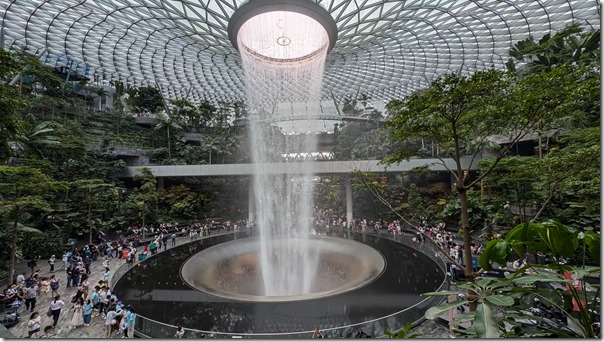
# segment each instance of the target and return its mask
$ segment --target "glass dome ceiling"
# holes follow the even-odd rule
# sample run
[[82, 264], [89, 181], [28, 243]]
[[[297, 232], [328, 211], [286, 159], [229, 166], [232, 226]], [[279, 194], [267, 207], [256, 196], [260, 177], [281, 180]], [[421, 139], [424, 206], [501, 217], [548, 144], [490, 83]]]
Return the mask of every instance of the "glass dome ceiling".
[[[26, 46], [29, 51], [42, 53], [42, 59], [51, 65], [64, 66], [69, 63], [81, 74], [107, 81], [120, 80], [133, 85], [159, 85], [163, 94], [172, 97], [187, 97], [194, 101], [237, 101], [245, 99], [243, 72], [239, 54], [230, 42], [227, 31], [229, 18], [246, 1], [236, 0], [13, 0], [0, 2], [1, 28], [0, 41], [6, 49]], [[600, 24], [600, 3], [596, 0], [406, 0], [308, 0], [318, 4], [328, 11], [337, 24], [338, 39], [327, 57], [322, 96], [324, 100], [340, 101], [363, 93], [374, 99], [387, 99], [404, 96], [427, 85], [441, 74], [454, 71], [468, 73], [492, 67], [503, 68], [510, 48], [514, 43], [531, 35], [537, 39], [545, 34], [555, 32], [572, 23], [598, 28]]]

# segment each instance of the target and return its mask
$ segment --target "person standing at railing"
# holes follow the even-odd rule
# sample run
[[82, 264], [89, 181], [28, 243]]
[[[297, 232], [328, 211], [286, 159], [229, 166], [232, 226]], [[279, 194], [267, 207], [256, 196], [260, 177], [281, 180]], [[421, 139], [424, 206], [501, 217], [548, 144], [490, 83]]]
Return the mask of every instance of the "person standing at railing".
[[126, 322], [126, 328], [124, 331], [124, 337], [129, 337], [128, 334], [130, 331], [133, 337], [136, 318], [137, 317], [135, 312], [132, 306], [128, 304], [125, 311], [124, 318], [123, 318]]
[[174, 338], [183, 338], [184, 334], [185, 334], [185, 330], [182, 326], [178, 325], [175, 333]]

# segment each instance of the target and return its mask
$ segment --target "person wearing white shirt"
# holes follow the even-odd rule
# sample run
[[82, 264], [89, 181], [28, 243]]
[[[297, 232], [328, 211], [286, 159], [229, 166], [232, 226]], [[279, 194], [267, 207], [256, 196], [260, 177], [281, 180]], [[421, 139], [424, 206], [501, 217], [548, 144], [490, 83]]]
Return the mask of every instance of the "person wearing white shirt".
[[176, 334], [175, 332], [174, 338], [183, 338], [184, 332], [185, 334], [185, 329], [183, 328], [179, 325], [180, 326], [177, 326]]
[[41, 323], [41, 316], [37, 313], [39, 312], [33, 312], [31, 315], [29, 320], [27, 324], [28, 330], [28, 337], [31, 339], [32, 335], [37, 338], [38, 338], [38, 332], [40, 331]]
[[54, 301], [52, 301], [50, 305], [50, 309], [52, 314], [53, 324], [53, 328], [56, 327], [61, 311], [61, 308], [66, 304], [60, 299], [60, 295], [58, 295], [54, 297]]
[[22, 284], [24, 283], [26, 278], [25, 277], [25, 273], [22, 273], [18, 275], [16, 279], [17, 283], [18, 284]]

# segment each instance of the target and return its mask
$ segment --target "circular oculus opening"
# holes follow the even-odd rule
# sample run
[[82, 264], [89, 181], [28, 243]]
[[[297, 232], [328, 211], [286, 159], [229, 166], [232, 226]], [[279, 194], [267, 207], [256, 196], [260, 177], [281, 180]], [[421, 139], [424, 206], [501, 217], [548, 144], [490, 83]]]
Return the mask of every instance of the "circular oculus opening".
[[244, 50], [257, 57], [261, 57], [270, 61], [299, 61], [316, 55], [323, 50], [329, 51], [335, 44], [338, 32], [335, 21], [329, 12], [319, 4], [306, 0], [254, 0], [245, 3], [238, 7], [229, 19], [228, 28], [229, 40], [238, 51]]
[[295, 12], [279, 11], [260, 13], [247, 20], [240, 28], [237, 35], [238, 46], [243, 47], [255, 56], [260, 56], [270, 60], [285, 61], [302, 59], [316, 55], [320, 51], [325, 49], [329, 44], [329, 37], [324, 27], [318, 22], [309, 16]]
[[[320, 236], [311, 236], [311, 253], [317, 253], [319, 262], [315, 278], [309, 293], [293, 293], [288, 295], [268, 296], [263, 294], [264, 288], [260, 263], [260, 239], [256, 237], [230, 241], [204, 250], [190, 257], [181, 268], [181, 278], [192, 288], [220, 297], [244, 301], [267, 302], [279, 302], [316, 299], [355, 290], [368, 284], [382, 274], [386, 265], [384, 258], [378, 251], [366, 245], [352, 240]], [[292, 243], [304, 243], [300, 237], [276, 238], [273, 242], [285, 248]], [[278, 247], [276, 257], [281, 254]]]

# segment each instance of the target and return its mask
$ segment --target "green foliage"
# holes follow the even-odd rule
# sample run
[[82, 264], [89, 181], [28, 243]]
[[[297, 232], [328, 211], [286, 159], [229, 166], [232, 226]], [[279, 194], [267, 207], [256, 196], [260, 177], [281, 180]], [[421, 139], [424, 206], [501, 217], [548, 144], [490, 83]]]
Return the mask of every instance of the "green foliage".
[[141, 112], [156, 113], [161, 110], [164, 106], [162, 96], [158, 89], [151, 86], [137, 88], [134, 96], [131, 101], [132, 106], [135, 111]]
[[345, 212], [345, 199], [344, 186], [342, 177], [336, 177], [322, 177], [319, 183], [316, 183], [314, 187], [314, 204], [326, 213], [334, 215], [339, 215]]
[[[15, 141], [23, 129], [21, 113], [31, 107], [36, 100], [36, 94], [38, 90], [34, 90], [34, 84], [43, 86], [35, 89], [46, 89], [47, 93], [54, 91], [60, 85], [60, 81], [52, 72], [50, 68], [46, 66], [33, 55], [21, 51], [15, 52], [8, 52], [0, 47], [0, 93], [0, 161], [5, 161], [11, 156], [11, 150], [8, 142]], [[19, 86], [14, 86], [9, 84], [13, 78], [19, 75], [20, 78]]]
[[180, 123], [190, 131], [197, 131], [207, 127], [215, 114], [216, 108], [211, 103], [204, 101], [198, 106], [184, 99], [178, 99], [176, 100], [170, 100], [169, 103], [171, 115], [176, 121]]
[[51, 128], [52, 122], [46, 121], [36, 124], [26, 120], [21, 127], [21, 128], [16, 137], [16, 141], [10, 142], [12, 148], [15, 156], [21, 157], [26, 156], [33, 150], [37, 152], [39, 156], [43, 157], [42, 147], [50, 145], [55, 145], [60, 143], [57, 137], [49, 134], [54, 132], [54, 128]]
[[401, 338], [399, 339], [408, 338], [416, 338], [420, 336], [421, 336], [421, 334], [413, 333], [414, 334], [409, 334], [410, 330], [412, 329], [412, 325], [411, 322], [406, 322], [404, 327], [394, 334], [389, 331], [385, 330], [384, 333], [388, 338]]
[[142, 226], [144, 226], [149, 215], [149, 221], [153, 222], [155, 211], [153, 210], [156, 206], [158, 201], [158, 197], [156, 189], [157, 181], [149, 168], [140, 168], [138, 173], [134, 178], [135, 181], [140, 182], [140, 186], [135, 190], [129, 201], [128, 206], [136, 213], [138, 218], [141, 220]]
[[63, 190], [67, 188], [67, 184], [60, 182], [56, 182], [50, 177], [37, 169], [28, 167], [18, 167], [0, 166], [0, 224], [8, 230], [8, 237], [10, 254], [9, 269], [9, 276], [11, 280], [14, 273], [15, 258], [18, 253], [18, 243], [21, 232], [38, 232], [38, 230], [25, 226], [30, 222], [36, 221], [38, 217], [51, 211], [51, 206], [45, 197], [49, 191]]
[[581, 65], [599, 65], [600, 61], [600, 29], [583, 32], [583, 28], [578, 24], [575, 23], [566, 27], [553, 35], [547, 34], [541, 38], [537, 43], [532, 36], [515, 44], [510, 51], [511, 58], [506, 65], [510, 71], [517, 71], [516, 63], [526, 63], [527, 67], [523, 72], [523, 74], [537, 73], [551, 70], [557, 66], [567, 63], [573, 63]]
[[[39, 232], [37, 233], [23, 233], [23, 240], [28, 242], [24, 243], [20, 246], [21, 257], [24, 259], [28, 259], [40, 256], [43, 260], [49, 258], [52, 254], [59, 258], [64, 253], [65, 249], [64, 245], [61, 243], [62, 239], [58, 238], [53, 238], [47, 233]], [[44, 262], [42, 262], [40, 266], [44, 266]]]
[[[388, 111], [393, 113], [385, 124], [389, 131], [389, 142], [395, 143], [425, 139], [431, 140], [438, 144], [444, 154], [458, 158], [466, 152], [464, 147], [475, 141], [485, 141], [483, 137], [495, 134], [506, 134], [512, 123], [508, 114], [503, 108], [503, 95], [511, 84], [509, 79], [499, 71], [490, 70], [478, 72], [470, 76], [462, 76], [458, 74], [449, 74], [434, 81], [427, 89], [413, 94], [403, 101], [393, 100], [387, 106]], [[405, 160], [419, 153], [420, 147], [407, 146], [389, 155], [384, 161], [389, 164]], [[482, 148], [480, 144], [473, 149]], [[467, 151], [470, 155], [475, 151]]]
[[[171, 158], [171, 151], [172, 153], [171, 143], [176, 137], [174, 136], [174, 132], [178, 132], [182, 131], [182, 127], [180, 122], [180, 118], [176, 116], [170, 116], [166, 114], [158, 116], [159, 121], [155, 128], [157, 130], [165, 130], [167, 133], [167, 138], [166, 138], [168, 150], [168, 158]], [[171, 137], [171, 132], [173, 133]]]
[[170, 220], [177, 217], [186, 220], [195, 219], [202, 203], [199, 195], [191, 190], [188, 186], [182, 184], [180, 185], [172, 186], [165, 190], [158, 191], [158, 202], [160, 206], [168, 209], [165, 215], [165, 220]]
[[[468, 209], [468, 216], [470, 227], [473, 229], [480, 229], [489, 223], [496, 210], [493, 206], [488, 204], [481, 200], [479, 196], [474, 191], [469, 191], [467, 195]], [[462, 224], [461, 219], [461, 205], [459, 199], [449, 201], [443, 206], [442, 210], [438, 215], [439, 219], [452, 226], [459, 226]]]
[[113, 184], [107, 183], [103, 180], [99, 179], [87, 179], [85, 180], [79, 180], [74, 182], [76, 203], [81, 203], [82, 205], [79, 209], [80, 212], [85, 213], [89, 235], [88, 239], [90, 244], [92, 241], [93, 231], [95, 228], [93, 222], [94, 218], [107, 218], [111, 217], [116, 209], [117, 194], [117, 190]]
[[394, 147], [400, 144], [393, 145], [387, 139], [387, 131], [380, 129], [375, 129], [370, 126], [373, 124], [363, 123], [353, 123], [343, 125], [335, 132], [333, 152], [335, 160], [361, 160], [380, 159], [390, 153]]
[[[477, 311], [461, 314], [457, 314], [451, 324], [472, 323], [467, 329], [455, 329], [459, 336], [472, 338], [531, 337], [549, 336], [554, 337], [594, 338], [596, 333], [591, 326], [595, 319], [588, 309], [599, 311], [599, 302], [595, 299], [600, 295], [598, 291], [586, 285], [585, 278], [590, 275], [599, 272], [599, 267], [574, 267], [557, 264], [549, 265], [529, 265], [504, 278], [477, 277], [474, 282], [458, 284], [458, 291], [445, 291], [422, 294], [428, 296], [448, 296], [452, 294], [460, 296], [467, 290], [472, 290], [476, 295]], [[544, 304], [557, 308], [569, 322], [569, 325], [556, 323], [547, 318], [533, 315], [529, 309], [536, 297]], [[458, 300], [431, 308], [425, 314], [426, 319], [434, 319], [445, 313], [468, 303], [468, 300]], [[583, 303], [580, 307], [579, 318], [571, 315], [570, 310], [573, 306], [573, 301]], [[581, 290], [573, 285], [572, 281], [565, 278], [564, 272], [572, 275], [575, 282], [581, 283]]]
[[[543, 222], [526, 222], [516, 226], [502, 239], [493, 240], [488, 243], [483, 253], [479, 258], [478, 262], [480, 266], [486, 270], [491, 270], [493, 261], [503, 266], [506, 262], [519, 258], [524, 258], [526, 252], [530, 251], [534, 253], [539, 252], [549, 255], [557, 259], [561, 257], [570, 257], [574, 255], [579, 245], [579, 231], [562, 224], [556, 221], [551, 220]], [[590, 247], [586, 250], [594, 260], [599, 261], [600, 253], [600, 234], [593, 231], [587, 231], [580, 233], [587, 237], [582, 240], [585, 245]]]

